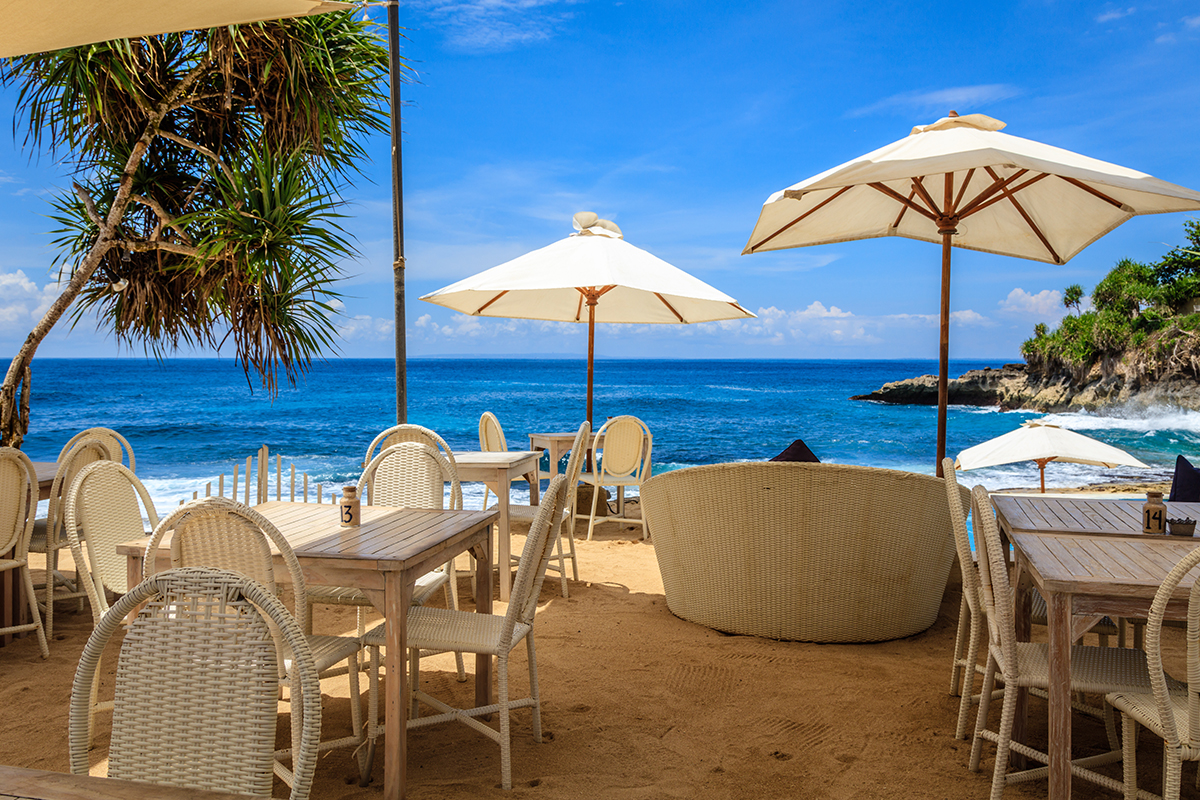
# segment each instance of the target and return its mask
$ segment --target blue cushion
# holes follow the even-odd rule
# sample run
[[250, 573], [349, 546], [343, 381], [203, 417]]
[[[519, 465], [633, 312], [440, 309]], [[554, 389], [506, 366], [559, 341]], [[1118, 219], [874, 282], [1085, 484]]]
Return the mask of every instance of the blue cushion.
[[1200, 472], [1182, 455], [1178, 455], [1170, 493], [1168, 500], [1179, 502], [1200, 502]]

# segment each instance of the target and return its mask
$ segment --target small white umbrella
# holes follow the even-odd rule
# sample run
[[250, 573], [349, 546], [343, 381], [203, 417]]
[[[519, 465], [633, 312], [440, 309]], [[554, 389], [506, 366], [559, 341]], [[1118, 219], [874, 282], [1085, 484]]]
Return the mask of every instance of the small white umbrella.
[[574, 215], [576, 234], [419, 298], [470, 315], [587, 323], [589, 327], [587, 417], [591, 420], [595, 323], [681, 324], [755, 317], [731, 297], [657, 257], [626, 242], [618, 226], [590, 212]]
[[1200, 209], [1200, 194], [1137, 171], [999, 132], [1006, 124], [981, 114], [959, 116], [954, 112], [933, 124], [915, 127], [907, 137], [769, 196], [743, 253], [751, 253], [885, 236], [899, 236], [942, 244], [941, 316], [938, 426], [936, 463], [939, 476], [944, 455], [948, 376], [950, 255], [952, 246], [1058, 264], [1062, 264], [1097, 239], [1136, 215]]
[[1029, 460], [1035, 461], [1040, 469], [1041, 491], [1045, 492], [1045, 465], [1052, 460], [1112, 468], [1120, 465], [1147, 468], [1146, 464], [1122, 450], [1081, 434], [1039, 421], [1025, 421], [1020, 428], [962, 451], [955, 462], [955, 469], [969, 470]]
[[354, 7], [346, 3], [315, 0], [115, 0], [0, 0], [0, 58], [56, 50], [111, 40], [301, 16]]

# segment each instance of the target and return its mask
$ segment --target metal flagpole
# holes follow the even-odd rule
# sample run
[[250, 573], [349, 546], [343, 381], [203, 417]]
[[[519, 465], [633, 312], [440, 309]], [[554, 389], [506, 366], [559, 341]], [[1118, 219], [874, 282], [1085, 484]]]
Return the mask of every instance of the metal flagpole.
[[387, 7], [391, 118], [394, 257], [393, 269], [394, 274], [395, 355], [396, 407], [396, 424], [407, 423], [406, 331], [405, 310], [405, 271], [402, 182], [400, 64], [398, 10], [398, 0], [389, 0]]

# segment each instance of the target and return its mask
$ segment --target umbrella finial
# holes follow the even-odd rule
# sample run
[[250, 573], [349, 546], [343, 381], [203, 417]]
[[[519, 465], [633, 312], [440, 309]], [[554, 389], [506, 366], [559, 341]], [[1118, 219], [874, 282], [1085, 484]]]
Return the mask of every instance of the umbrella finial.
[[599, 218], [597, 214], [593, 212], [578, 212], [573, 217], [573, 226], [575, 230], [580, 231], [584, 230], [596, 224]]
[[948, 112], [948, 117], [955, 118], [953, 117], [958, 117], [959, 115], [957, 111], [952, 109]]

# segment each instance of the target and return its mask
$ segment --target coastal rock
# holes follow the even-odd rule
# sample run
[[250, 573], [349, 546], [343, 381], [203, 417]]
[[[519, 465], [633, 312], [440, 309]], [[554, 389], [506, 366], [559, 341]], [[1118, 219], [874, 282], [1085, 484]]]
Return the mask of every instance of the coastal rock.
[[[1177, 373], [1152, 380], [1130, 378], [1118, 371], [1105, 375], [1099, 365], [1080, 380], [1068, 374], [1047, 375], [1033, 372], [1025, 364], [1006, 364], [1000, 369], [971, 370], [948, 382], [948, 402], [953, 405], [998, 406], [1005, 410], [1025, 409], [1045, 413], [1084, 410], [1093, 411], [1116, 406], [1144, 407], [1169, 406], [1190, 410], [1200, 410], [1200, 382], [1190, 375]], [[937, 377], [931, 374], [917, 377], [888, 383], [869, 394], [853, 396], [853, 400], [866, 400], [892, 404], [937, 405]]]

